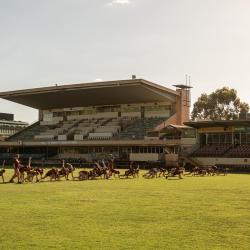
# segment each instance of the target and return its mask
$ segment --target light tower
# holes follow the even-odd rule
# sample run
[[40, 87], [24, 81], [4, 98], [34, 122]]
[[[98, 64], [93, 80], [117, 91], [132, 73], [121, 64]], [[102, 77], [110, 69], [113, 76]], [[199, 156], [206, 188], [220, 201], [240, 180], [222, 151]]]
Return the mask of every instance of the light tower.
[[193, 88], [190, 83], [190, 75], [188, 78], [186, 74], [186, 85], [182, 84], [173, 85], [175, 88], [176, 86], [176, 91], [180, 93], [179, 97], [177, 97], [176, 109], [177, 115], [177, 124], [182, 125], [183, 125], [184, 122], [188, 122], [190, 120], [190, 116], [191, 98], [191, 89]]

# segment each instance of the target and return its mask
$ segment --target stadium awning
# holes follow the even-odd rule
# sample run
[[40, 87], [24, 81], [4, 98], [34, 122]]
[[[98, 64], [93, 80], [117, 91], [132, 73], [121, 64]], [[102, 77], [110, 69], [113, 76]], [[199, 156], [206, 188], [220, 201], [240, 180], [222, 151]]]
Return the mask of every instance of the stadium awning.
[[212, 121], [199, 121], [189, 122], [183, 123], [186, 125], [195, 128], [200, 129], [198, 128], [211, 127], [221, 127], [238, 126], [249, 126], [250, 128], [250, 120], [218, 120], [214, 121], [210, 120]]
[[79, 84], [59, 85], [48, 87], [29, 89], [5, 92], [0, 93], [0, 97], [7, 100], [27, 106], [38, 109], [68, 108], [89, 106], [108, 105], [151, 102], [175, 102], [179, 92], [142, 79], [134, 79], [132, 80], [125, 80], [102, 82], [83, 83]]

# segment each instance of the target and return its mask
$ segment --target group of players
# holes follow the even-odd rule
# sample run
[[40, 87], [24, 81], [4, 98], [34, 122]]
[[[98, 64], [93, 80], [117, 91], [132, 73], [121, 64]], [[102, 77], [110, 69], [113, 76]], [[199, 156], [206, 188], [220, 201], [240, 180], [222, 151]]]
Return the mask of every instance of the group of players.
[[[62, 160], [62, 168], [56, 168], [54, 167], [50, 169], [45, 173], [43, 168], [39, 167], [32, 167], [31, 162], [32, 158], [29, 156], [28, 164], [24, 165], [21, 163], [20, 156], [16, 155], [13, 160], [13, 165], [14, 171], [13, 175], [9, 181], [12, 184], [17, 178], [17, 183], [20, 184], [26, 182], [33, 182], [34, 178], [36, 182], [38, 182], [47, 178], [50, 178], [51, 181], [58, 181], [61, 177], [65, 177], [66, 180], [69, 180], [69, 174], [72, 180], [81, 180], [94, 179], [98, 177], [102, 177], [107, 180], [113, 176], [124, 177], [128, 177], [132, 176], [133, 177], [138, 176], [139, 172], [139, 168], [135, 168], [130, 164], [129, 170], [125, 172], [125, 174], [120, 176], [120, 171], [115, 169], [114, 168], [114, 160], [103, 161], [99, 162], [94, 162], [93, 167], [90, 171], [83, 170], [78, 173], [78, 177], [74, 177], [73, 174], [76, 168], [72, 164], [64, 162], [66, 160]], [[5, 171], [4, 166], [4, 162], [3, 167], [0, 171], [0, 175], [4, 183], [4, 175]]]
[[[120, 176], [120, 171], [114, 168], [114, 160], [103, 161], [99, 162], [95, 162], [93, 168], [89, 171], [83, 170], [79, 172], [78, 177], [73, 177], [73, 173], [75, 170], [75, 168], [71, 163], [66, 163], [63, 159], [61, 168], [50, 168], [44, 175], [44, 169], [39, 167], [35, 167], [35, 168], [31, 166], [31, 157], [29, 157], [28, 164], [24, 165], [21, 163], [20, 156], [16, 155], [13, 160], [14, 173], [9, 182], [13, 183], [16, 178], [18, 184], [26, 182], [33, 182], [34, 178], [36, 182], [48, 178], [52, 181], [60, 180], [61, 177], [65, 177], [66, 180], [68, 180], [71, 173], [72, 180], [83, 180], [94, 179], [98, 177], [103, 177], [104, 179], [108, 179], [112, 177], [118, 175], [119, 178], [139, 177], [139, 172], [140, 168], [139, 165], [135, 166], [131, 163], [128, 170], [126, 170], [124, 174]], [[170, 168], [171, 169], [153, 167], [147, 172], [142, 176], [145, 178], [166, 177], [166, 179], [177, 176], [180, 180], [185, 175], [199, 176], [212, 175], [227, 174], [228, 169], [224, 169], [222, 171], [215, 166], [207, 168], [201, 168], [197, 167], [193, 168], [189, 173], [185, 173], [185, 168], [177, 166], [178, 167]], [[0, 171], [0, 175], [4, 183], [4, 176], [5, 170], [3, 167]]]
[[[21, 162], [20, 157], [17, 153], [13, 160], [13, 164], [14, 172], [12, 176], [9, 181], [9, 183], [13, 183], [15, 179], [17, 179], [17, 183], [20, 184], [26, 181], [29, 182], [33, 182], [33, 181], [35, 177], [36, 182], [45, 178], [50, 177], [51, 179], [55, 179], [59, 178], [60, 175], [64, 176], [67, 180], [69, 175], [71, 172], [73, 177], [73, 172], [75, 169], [71, 164], [67, 163], [63, 160], [62, 165], [63, 165], [61, 169], [51, 168], [43, 177], [44, 171], [44, 169], [39, 167], [33, 167], [31, 166], [31, 162], [32, 158], [30, 157], [29, 156], [28, 164], [24, 166]], [[2, 169], [0, 171], [0, 175], [2, 179], [4, 183], [4, 176], [5, 170], [4, 168], [5, 162], [4, 160]]]

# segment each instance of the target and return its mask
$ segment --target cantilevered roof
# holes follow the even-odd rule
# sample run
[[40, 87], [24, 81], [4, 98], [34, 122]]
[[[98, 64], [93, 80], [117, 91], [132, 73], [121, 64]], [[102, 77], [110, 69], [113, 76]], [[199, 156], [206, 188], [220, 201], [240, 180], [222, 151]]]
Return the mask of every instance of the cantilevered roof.
[[250, 120], [218, 120], [214, 121], [210, 120], [212, 121], [203, 121], [185, 122], [184, 124], [191, 127], [196, 128], [213, 127], [221, 127], [238, 126], [249, 126], [250, 128]]
[[123, 80], [103, 82], [82, 83], [78, 84], [57, 85], [49, 87], [19, 90], [0, 93], [0, 98], [1, 98], [27, 106], [38, 109], [69, 108], [75, 107], [122, 104], [152, 102], [175, 102], [176, 98], [179, 94], [178, 92], [154, 83], [141, 79], [133, 79], [131, 80]]

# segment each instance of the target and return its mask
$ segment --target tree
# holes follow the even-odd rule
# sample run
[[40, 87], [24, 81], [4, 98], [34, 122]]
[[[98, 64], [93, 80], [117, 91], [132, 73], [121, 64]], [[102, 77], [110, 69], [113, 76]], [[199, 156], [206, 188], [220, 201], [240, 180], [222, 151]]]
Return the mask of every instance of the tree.
[[224, 88], [218, 89], [210, 94], [203, 93], [194, 104], [193, 110], [191, 116], [192, 120], [202, 119], [217, 120], [233, 120], [237, 119], [240, 113], [247, 113], [249, 110], [249, 106], [246, 102], [241, 102], [240, 98], [237, 96], [237, 92], [235, 89], [231, 89], [227, 87], [222, 87]]

